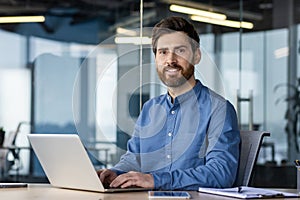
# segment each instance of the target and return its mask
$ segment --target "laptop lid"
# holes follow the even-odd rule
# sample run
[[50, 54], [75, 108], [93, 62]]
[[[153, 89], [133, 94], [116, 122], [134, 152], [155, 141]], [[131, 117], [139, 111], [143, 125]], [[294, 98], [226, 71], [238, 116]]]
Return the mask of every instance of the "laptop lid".
[[150, 190], [146, 188], [137, 188], [133, 187], [127, 188], [112, 188], [106, 189], [101, 182], [80, 139], [77, 134], [29, 134], [28, 138], [37, 157], [38, 158], [51, 185], [55, 187], [101, 192], [120, 192], [133, 191]]
[[85, 190], [96, 191], [104, 192], [105, 190], [93, 166], [83, 145], [80, 140], [79, 136], [75, 134], [29, 134], [28, 137], [34, 151], [37, 157], [40, 162], [45, 173], [51, 185], [57, 187], [75, 189]]

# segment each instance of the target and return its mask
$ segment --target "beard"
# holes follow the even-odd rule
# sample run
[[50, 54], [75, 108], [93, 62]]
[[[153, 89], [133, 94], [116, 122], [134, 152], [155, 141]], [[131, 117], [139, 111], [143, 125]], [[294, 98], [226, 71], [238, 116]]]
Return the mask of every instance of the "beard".
[[[168, 87], [178, 87], [186, 83], [194, 74], [194, 67], [191, 63], [188, 68], [184, 70], [184, 69], [182, 66], [175, 64], [171, 65], [169, 65], [165, 67], [164, 66], [162, 71], [159, 71], [157, 68], [157, 72], [162, 82]], [[178, 77], [178, 74], [174, 75], [170, 75], [166, 74], [167, 70], [169, 70], [170, 69], [175, 69], [180, 71], [180, 75]]]

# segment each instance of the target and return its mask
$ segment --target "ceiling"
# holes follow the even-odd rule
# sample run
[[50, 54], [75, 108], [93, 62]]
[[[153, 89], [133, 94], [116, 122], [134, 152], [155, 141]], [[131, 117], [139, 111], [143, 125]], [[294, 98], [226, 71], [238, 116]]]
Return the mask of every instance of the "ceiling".
[[[55, 32], [55, 28], [47, 26], [47, 18], [55, 18], [60, 19], [69, 18], [68, 22], [70, 26], [74, 26], [87, 23], [94, 22], [98, 24], [101, 23], [99, 31], [106, 32], [106, 34], [114, 33], [115, 29], [120, 26], [124, 28], [139, 28], [140, 0], [25, 0], [0, 0], [0, 16], [23, 15], [46, 15], [46, 22], [41, 25], [48, 35]], [[143, 5], [143, 14], [144, 18], [143, 25], [148, 27], [153, 25], [163, 18], [170, 15], [181, 15], [168, 10], [170, 3], [178, 3], [183, 5], [212, 10], [224, 13], [232, 20], [239, 20], [241, 16], [240, 8], [243, 7], [243, 20], [253, 22], [254, 24], [254, 31], [278, 28], [287, 27], [289, 22], [286, 13], [291, 13], [287, 2], [291, 2], [292, 8], [294, 13], [293, 20], [296, 24], [300, 22], [300, 6], [300, 1], [294, 0], [289, 0], [285, 1], [279, 0], [245, 0], [241, 1], [235, 0], [191, 0], [187, 1], [181, 0], [144, 0]], [[197, 29], [201, 32], [212, 32], [219, 33], [231, 31], [236, 31], [236, 29], [219, 26], [213, 26], [203, 23], [195, 23]], [[17, 32], [19, 24], [1, 24], [0, 28]], [[188, 17], [187, 15], [181, 14], [183, 16]]]

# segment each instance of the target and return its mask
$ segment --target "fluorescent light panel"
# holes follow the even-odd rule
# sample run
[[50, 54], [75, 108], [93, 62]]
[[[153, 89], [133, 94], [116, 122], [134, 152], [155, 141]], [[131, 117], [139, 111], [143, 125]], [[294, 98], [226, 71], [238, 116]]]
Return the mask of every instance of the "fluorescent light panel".
[[225, 26], [236, 28], [239, 28], [252, 29], [254, 25], [250, 22], [246, 22], [242, 21], [243, 22], [238, 21], [228, 20], [220, 20], [204, 17], [199, 16], [195, 15], [192, 15], [191, 18], [192, 20], [202, 22], [213, 24]]
[[120, 27], [119, 26], [116, 30], [117, 33], [120, 34], [131, 36], [136, 36], [137, 35], [136, 31], [127, 29]]
[[281, 59], [279, 58], [287, 57], [289, 54], [289, 48], [287, 47], [282, 47], [284, 48], [277, 49], [274, 51], [274, 55], [276, 59]]
[[45, 21], [45, 17], [43, 16], [11, 16], [9, 17], [0, 17], [0, 23], [22, 23], [39, 22], [43, 22]]
[[169, 8], [171, 11], [178, 12], [186, 14], [202, 16], [211, 18], [215, 19], [224, 20], [227, 18], [226, 15], [218, 13], [196, 9], [188, 7], [172, 4]]
[[115, 43], [118, 44], [131, 44], [140, 45], [141, 43], [144, 44], [151, 44], [152, 42], [151, 38], [149, 37], [141, 37], [143, 38], [137, 37], [116, 37], [115, 39]]

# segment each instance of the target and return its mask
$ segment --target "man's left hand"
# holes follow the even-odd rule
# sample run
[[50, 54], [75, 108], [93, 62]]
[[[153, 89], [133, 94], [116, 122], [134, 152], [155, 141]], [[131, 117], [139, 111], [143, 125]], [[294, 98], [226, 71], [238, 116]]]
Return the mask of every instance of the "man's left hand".
[[111, 182], [110, 187], [119, 187], [123, 188], [135, 186], [138, 187], [148, 188], [153, 189], [154, 187], [154, 180], [152, 175], [150, 174], [145, 174], [138, 172], [130, 171], [130, 172], [123, 174], [120, 175]]

